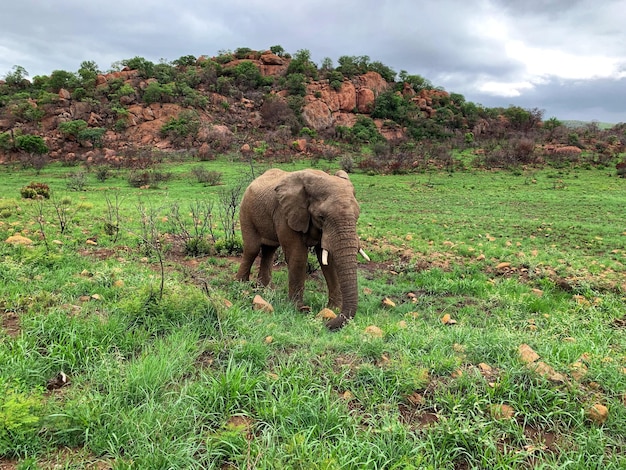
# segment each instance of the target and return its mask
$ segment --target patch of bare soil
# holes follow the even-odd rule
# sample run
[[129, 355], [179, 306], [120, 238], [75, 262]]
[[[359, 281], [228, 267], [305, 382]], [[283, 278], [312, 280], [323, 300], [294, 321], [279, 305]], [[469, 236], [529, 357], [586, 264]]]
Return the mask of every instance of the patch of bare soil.
[[13, 460], [11, 460], [0, 457], [0, 470], [13, 470], [17, 469], [17, 461]]
[[21, 332], [19, 315], [16, 312], [7, 311], [0, 313], [0, 324], [2, 328], [9, 336], [13, 337], [17, 337]]

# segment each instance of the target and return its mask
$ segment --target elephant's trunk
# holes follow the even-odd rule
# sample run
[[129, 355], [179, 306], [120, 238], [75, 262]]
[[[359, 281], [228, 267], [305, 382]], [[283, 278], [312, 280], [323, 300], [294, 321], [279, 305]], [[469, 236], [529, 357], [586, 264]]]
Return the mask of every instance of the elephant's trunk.
[[355, 229], [353, 229], [349, 235], [344, 231], [340, 231], [338, 236], [329, 238], [333, 244], [329, 250], [333, 258], [333, 263], [338, 279], [342, 297], [342, 302], [340, 314], [334, 319], [327, 323], [327, 327], [332, 330], [340, 328], [349, 320], [355, 316], [357, 310], [358, 300], [357, 269], [357, 254], [359, 247]]

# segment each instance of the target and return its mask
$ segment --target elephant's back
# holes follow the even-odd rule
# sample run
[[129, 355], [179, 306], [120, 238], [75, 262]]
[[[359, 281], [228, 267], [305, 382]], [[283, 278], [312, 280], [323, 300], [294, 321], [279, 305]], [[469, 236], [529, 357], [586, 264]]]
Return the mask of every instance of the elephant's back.
[[273, 204], [270, 201], [276, 198], [275, 186], [289, 173], [279, 169], [270, 169], [265, 172], [254, 180], [253, 180], [244, 193], [241, 205], [242, 209], [249, 208], [255, 212], [262, 212]]

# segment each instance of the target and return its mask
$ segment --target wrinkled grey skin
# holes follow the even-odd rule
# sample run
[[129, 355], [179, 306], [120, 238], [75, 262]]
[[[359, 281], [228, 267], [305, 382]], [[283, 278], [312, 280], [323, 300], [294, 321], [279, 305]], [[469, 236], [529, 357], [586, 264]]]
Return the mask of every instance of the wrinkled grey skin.
[[[299, 307], [303, 307], [303, 293], [309, 247], [314, 247], [328, 288], [328, 308], [339, 309], [339, 315], [327, 323], [327, 327], [332, 330], [339, 329], [356, 314], [358, 299], [357, 274], [357, 255], [359, 244], [356, 228], [360, 208], [355, 198], [354, 188], [345, 172], [340, 171], [333, 175], [311, 169], [292, 172], [273, 169], [266, 172], [252, 182], [245, 192], [240, 207], [240, 220], [244, 249], [243, 258], [236, 277], [244, 282], [249, 280], [251, 268], [257, 256], [261, 255], [259, 282], [266, 287], [270, 282], [274, 254], [278, 247], [282, 246], [288, 266], [289, 296]], [[322, 250], [328, 250], [328, 266], [322, 263]]]

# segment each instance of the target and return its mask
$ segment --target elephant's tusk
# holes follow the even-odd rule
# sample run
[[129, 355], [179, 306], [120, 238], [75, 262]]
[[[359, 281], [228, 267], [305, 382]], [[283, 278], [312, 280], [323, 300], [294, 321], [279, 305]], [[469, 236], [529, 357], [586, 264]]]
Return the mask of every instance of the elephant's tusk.
[[367, 261], [371, 261], [369, 257], [361, 247], [359, 250], [359, 254]]
[[327, 266], [328, 264], [328, 251], [325, 249], [322, 250], [322, 254], [321, 261], [322, 265]]

